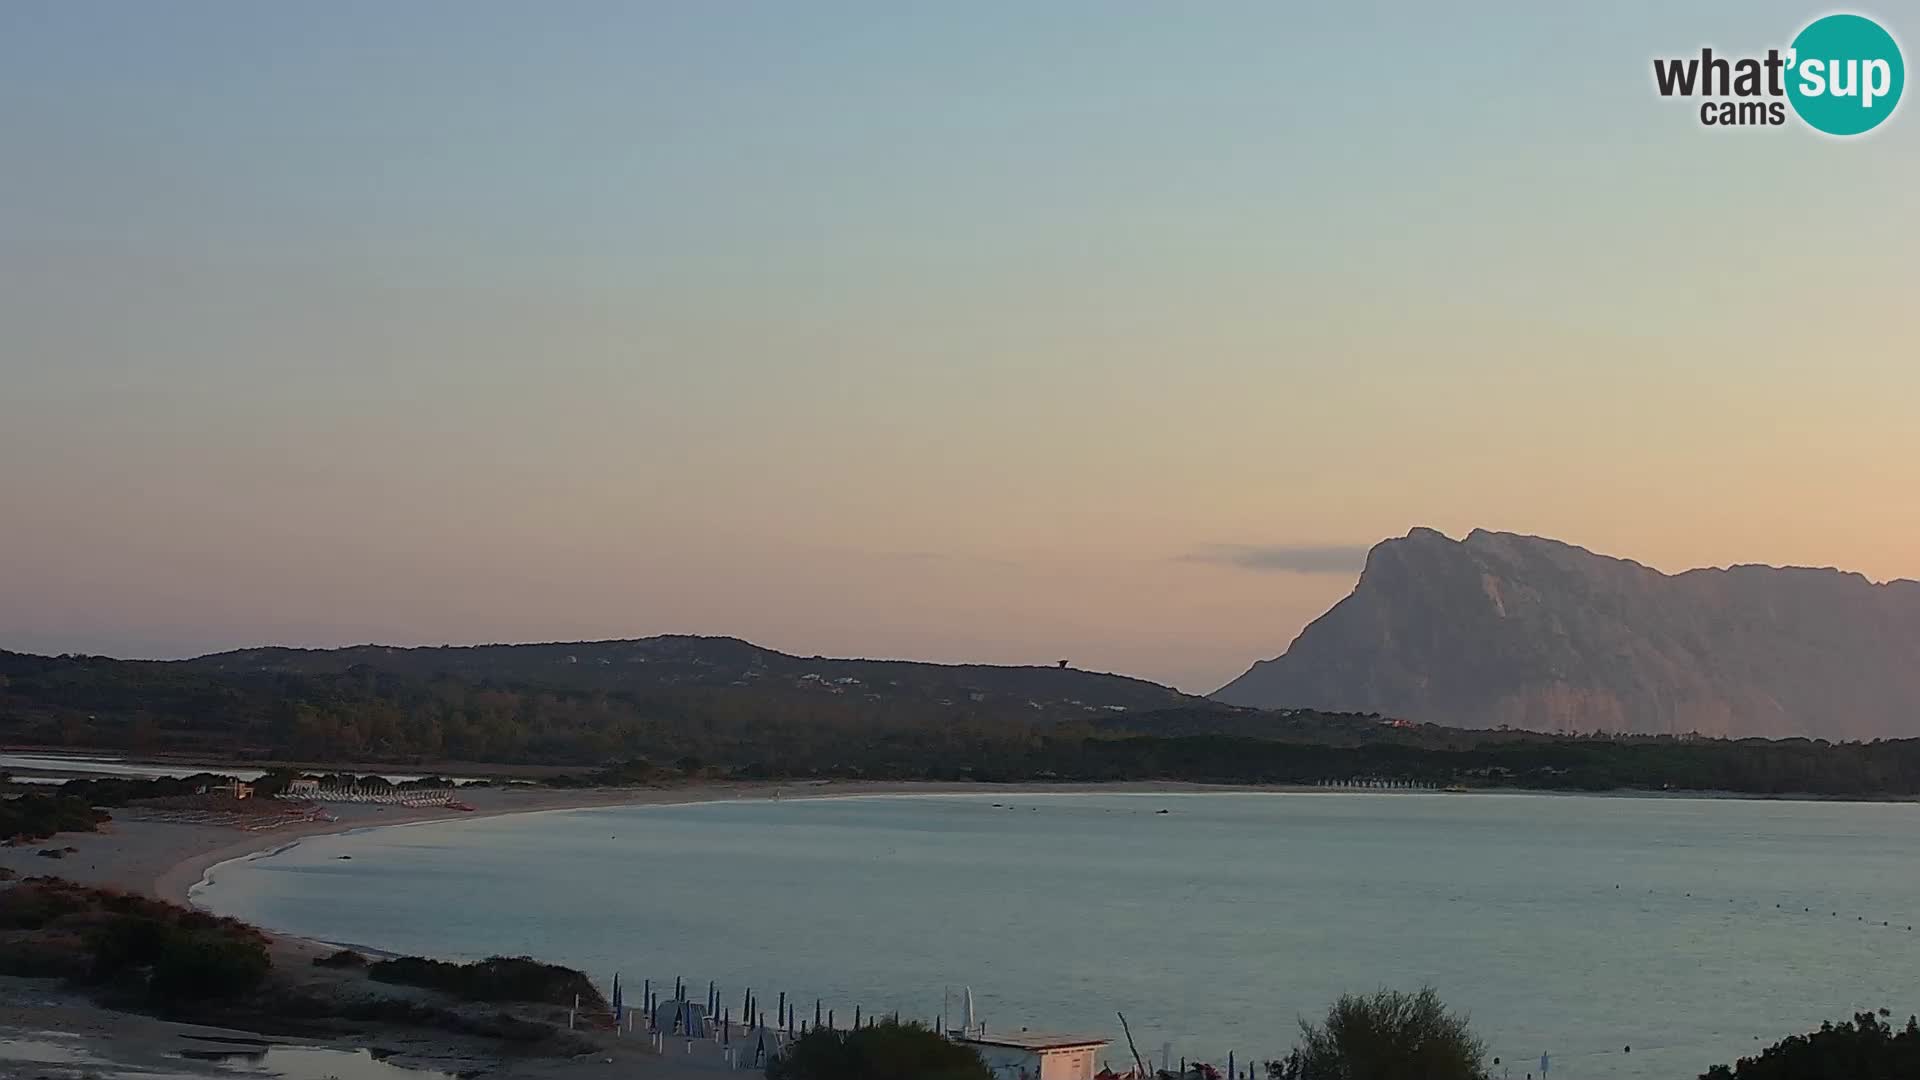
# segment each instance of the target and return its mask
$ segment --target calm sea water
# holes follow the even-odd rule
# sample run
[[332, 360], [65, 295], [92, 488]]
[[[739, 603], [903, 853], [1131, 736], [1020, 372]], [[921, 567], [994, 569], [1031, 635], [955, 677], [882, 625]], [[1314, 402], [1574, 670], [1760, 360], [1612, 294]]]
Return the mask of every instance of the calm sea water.
[[1854, 1009], [1920, 1010], [1920, 809], [1918, 805], [1457, 794], [1240, 794], [931, 796], [741, 802], [548, 813], [376, 830], [304, 841], [283, 853], [219, 867], [196, 899], [215, 910], [327, 940], [452, 957], [529, 953], [629, 983], [716, 980], [734, 1009], [749, 985], [772, 1012], [776, 991], [833, 1008], [844, 1026], [855, 1006], [933, 1020], [947, 988], [971, 985], [990, 1030], [1025, 1026], [1120, 1036], [1115, 1011], [1125, 1011], [1144, 1054], [1244, 1060], [1283, 1054], [1302, 1015], [1317, 1015], [1340, 992], [1429, 984], [1463, 1010], [1517, 1079], [1552, 1054], [1552, 1078], [1683, 1078]]

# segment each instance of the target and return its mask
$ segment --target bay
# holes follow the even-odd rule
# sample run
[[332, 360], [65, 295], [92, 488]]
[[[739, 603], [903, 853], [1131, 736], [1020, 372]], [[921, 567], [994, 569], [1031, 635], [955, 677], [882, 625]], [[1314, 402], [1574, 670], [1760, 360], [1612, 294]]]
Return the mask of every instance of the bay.
[[971, 986], [989, 1029], [1068, 1029], [1116, 1038], [1109, 1060], [1128, 1059], [1114, 1013], [1125, 1011], [1144, 1056], [1248, 1061], [1284, 1054], [1302, 1016], [1316, 1016], [1341, 992], [1430, 985], [1471, 1020], [1513, 1078], [1533, 1073], [1548, 1052], [1554, 1078], [1686, 1077], [1853, 1010], [1886, 1006], [1902, 1020], [1920, 1005], [1913, 974], [1920, 909], [1920, 806], [1898, 804], [1502, 794], [1292, 793], [1125, 794], [1080, 792], [762, 800], [552, 812], [372, 830], [310, 839], [270, 856], [223, 864], [195, 894], [196, 903], [277, 929], [326, 940], [452, 958], [523, 953], [584, 969], [605, 985], [617, 969], [629, 987], [715, 980], [732, 1010], [751, 986], [768, 1012], [784, 989], [810, 1018], [816, 998], [845, 1026], [855, 1007], [930, 1021], [940, 1016], [945, 989]]

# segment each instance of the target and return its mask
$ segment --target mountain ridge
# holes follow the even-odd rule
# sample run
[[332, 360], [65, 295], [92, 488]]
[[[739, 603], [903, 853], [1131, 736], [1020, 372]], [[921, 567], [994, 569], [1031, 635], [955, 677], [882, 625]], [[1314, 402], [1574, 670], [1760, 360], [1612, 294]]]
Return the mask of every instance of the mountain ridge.
[[1475, 529], [1457, 541], [1426, 527], [1373, 546], [1353, 592], [1307, 626], [1280, 656], [1260, 662], [1211, 696], [1231, 705], [1365, 711], [1465, 727], [1508, 725], [1546, 731], [1592, 731], [1782, 737], [1872, 738], [1920, 734], [1920, 584], [1905, 578], [1881, 582], [1835, 567], [1776, 567], [1750, 563], [1669, 573], [1555, 539]]
[[669, 634], [640, 638], [591, 641], [408, 646], [368, 644], [326, 649], [267, 646], [214, 653], [176, 662], [197, 671], [338, 674], [357, 666], [419, 677], [447, 674], [475, 680], [522, 681], [579, 689], [612, 690], [693, 686], [716, 687], [778, 682], [809, 686], [829, 692], [903, 693], [939, 700], [967, 699], [976, 694], [1017, 697], [1045, 704], [1135, 709], [1202, 702], [1206, 699], [1136, 677], [1051, 665], [943, 664], [928, 661], [797, 656], [728, 636]]

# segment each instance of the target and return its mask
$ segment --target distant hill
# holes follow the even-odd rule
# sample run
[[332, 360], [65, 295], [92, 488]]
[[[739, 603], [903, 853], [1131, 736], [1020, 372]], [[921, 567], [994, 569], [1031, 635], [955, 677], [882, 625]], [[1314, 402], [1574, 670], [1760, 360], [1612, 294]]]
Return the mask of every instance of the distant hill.
[[589, 642], [416, 647], [365, 645], [334, 649], [259, 648], [213, 654], [183, 662], [189, 669], [211, 673], [340, 674], [359, 668], [416, 678], [451, 676], [470, 682], [546, 686], [577, 690], [643, 690], [732, 687], [804, 692], [938, 704], [985, 704], [1051, 712], [1144, 710], [1205, 701], [1145, 680], [1056, 666], [948, 665], [922, 662], [793, 656], [730, 637], [667, 635], [638, 639]]
[[1751, 566], [1691, 570], [1675, 576], [1550, 539], [1477, 530], [1460, 542], [1426, 528], [1374, 546], [1354, 592], [1304, 629], [1282, 656], [1256, 665], [1212, 696], [1231, 705], [1363, 711], [1457, 726], [1510, 726], [1544, 730], [1867, 739], [1920, 735], [1920, 581], [1875, 582], [1842, 570]]
[[1095, 731], [1100, 720], [1167, 709], [1233, 710], [1151, 682], [1060, 667], [1014, 667], [795, 657], [730, 638], [671, 636], [628, 641], [410, 648], [367, 646], [327, 650], [260, 648], [173, 662], [0, 653], [0, 744], [316, 761], [462, 761], [519, 764], [593, 764], [645, 756], [657, 762], [692, 760], [760, 770], [888, 770], [958, 771], [1006, 759], [1037, 732]]

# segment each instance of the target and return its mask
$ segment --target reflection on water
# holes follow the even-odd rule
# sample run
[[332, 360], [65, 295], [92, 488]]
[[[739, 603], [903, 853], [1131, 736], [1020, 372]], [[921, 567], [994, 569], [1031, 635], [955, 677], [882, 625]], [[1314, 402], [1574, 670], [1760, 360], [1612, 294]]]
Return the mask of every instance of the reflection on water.
[[[261, 770], [209, 764], [186, 763], [143, 763], [112, 757], [56, 754], [0, 753], [0, 771], [27, 769], [63, 774], [57, 782], [80, 776], [110, 776], [136, 778], [184, 777], [206, 772], [234, 775], [243, 780], [256, 780], [265, 774]], [[21, 782], [45, 782], [42, 778], [18, 777]]]
[[62, 1041], [70, 1037], [49, 1033], [37, 1033], [36, 1038], [0, 1038], [0, 1061], [19, 1061], [41, 1063], [80, 1063], [88, 1061], [91, 1057], [84, 1049], [77, 1045], [77, 1039], [70, 1043]]
[[269, 1045], [257, 1047], [182, 1051], [182, 1056], [194, 1060], [213, 1062], [233, 1071], [296, 1080], [454, 1080], [454, 1073], [403, 1068], [381, 1060], [387, 1055], [367, 1049], [345, 1050], [303, 1046]]
[[1284, 1055], [1301, 1016], [1321, 1015], [1340, 993], [1433, 985], [1507, 1061], [1552, 1057], [1553, 1073], [1583, 1080], [1676, 1080], [1846, 1013], [1849, 1002], [1914, 1011], [1920, 912], [1920, 805], [1507, 795], [1354, 793], [1032, 794], [990, 789], [977, 795], [729, 802], [507, 816], [310, 839], [273, 857], [229, 865], [197, 897], [213, 910], [316, 938], [459, 959], [524, 953], [644, 987], [714, 978], [733, 1002], [747, 988], [911, 1016], [933, 1022], [947, 987], [970, 986], [989, 1020], [1119, 1037], [1113, 1015], [1124, 1010], [1140, 1045], [1215, 1062]]
[[[410, 1069], [387, 1063], [384, 1052], [270, 1044], [238, 1040], [199, 1038], [199, 1042], [224, 1044], [217, 1048], [187, 1049], [169, 1055], [168, 1059], [189, 1070], [153, 1067], [153, 1063], [139, 1061], [138, 1047], [48, 1031], [33, 1031], [22, 1035], [0, 1037], [0, 1078], [21, 1075], [60, 1077], [111, 1077], [120, 1080], [206, 1080], [210, 1076], [233, 1075], [290, 1080], [455, 1080], [454, 1074], [439, 1071]], [[12, 1067], [17, 1063], [40, 1067], [24, 1072]], [[115, 1057], [116, 1047], [125, 1057]]]
[[[22, 753], [0, 753], [0, 773], [26, 769], [49, 775], [21, 775], [12, 777], [15, 783], [58, 784], [71, 779], [109, 777], [150, 779], [157, 778], [182, 778], [203, 773], [226, 775], [251, 782], [266, 775], [262, 770], [231, 765], [178, 762], [141, 762], [115, 757], [26, 752]], [[408, 773], [380, 773], [390, 783], [403, 783], [423, 779], [423, 775]], [[472, 777], [447, 777], [455, 782], [466, 783], [474, 781]]]
[[[96, 1078], [111, 1077], [117, 1080], [204, 1080], [204, 1077], [166, 1070], [158, 1070], [116, 1060], [92, 1049], [80, 1037], [63, 1033], [47, 1031], [30, 1033], [24, 1037], [12, 1036], [0, 1037], [0, 1076], [30, 1076], [50, 1079], [72, 1077]], [[28, 1065], [30, 1069], [19, 1069], [16, 1065]]]

